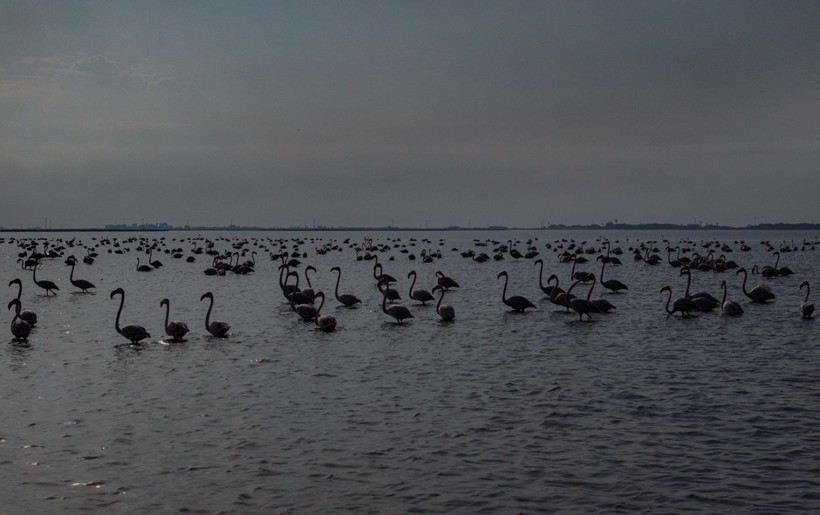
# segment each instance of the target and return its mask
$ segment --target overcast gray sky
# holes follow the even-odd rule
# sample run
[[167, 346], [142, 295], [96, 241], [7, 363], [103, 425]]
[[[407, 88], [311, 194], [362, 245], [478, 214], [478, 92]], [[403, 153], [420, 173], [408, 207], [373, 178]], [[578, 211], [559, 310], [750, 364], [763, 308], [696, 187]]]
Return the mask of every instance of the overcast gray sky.
[[820, 222], [820, 2], [814, 1], [332, 1], [139, 1], [0, 1], [0, 226], [76, 227], [138, 222], [263, 225], [537, 226], [543, 223], [659, 222], [743, 225], [759, 222]]

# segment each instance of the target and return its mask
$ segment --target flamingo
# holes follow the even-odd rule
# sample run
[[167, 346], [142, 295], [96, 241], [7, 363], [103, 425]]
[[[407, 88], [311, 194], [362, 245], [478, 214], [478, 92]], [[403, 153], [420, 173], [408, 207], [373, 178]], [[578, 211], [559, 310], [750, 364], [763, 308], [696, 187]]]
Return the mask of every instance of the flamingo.
[[335, 330], [337, 323], [336, 319], [330, 315], [321, 315], [320, 312], [325, 301], [325, 296], [323, 292], [319, 291], [315, 295], [316, 298], [321, 298], [319, 306], [316, 310], [314, 318], [316, 326], [324, 332], [331, 332]]
[[[583, 315], [587, 316], [589, 321], [593, 320], [590, 314], [592, 312], [599, 312], [596, 306], [590, 301], [586, 299], [576, 297], [569, 300], [569, 307], [579, 314], [579, 321], [583, 321]], [[579, 284], [587, 281], [577, 279], [570, 287], [567, 291], [567, 297], [571, 294], [572, 289]], [[594, 281], [595, 279], [593, 274], [589, 274], [593, 276], [589, 279]]]
[[524, 256], [516, 249], [513, 246], [512, 240], [508, 240], [508, 251], [511, 257], [515, 259], [519, 259]]
[[613, 309], [617, 309], [616, 306], [607, 300], [602, 298], [596, 299], [591, 298], [593, 290], [596, 284], [596, 279], [593, 273], [592, 280], [592, 285], [591, 285], [586, 298], [587, 301], [593, 304], [597, 311], [601, 313], [607, 313]]
[[738, 302], [730, 300], [727, 300], [727, 285], [725, 280], [721, 280], [721, 287], [723, 290], [723, 295], [721, 303], [721, 310], [726, 314], [732, 316], [738, 316], [744, 313], [742, 306]]
[[[31, 327], [34, 327], [37, 323], [37, 315], [34, 311], [28, 310], [21, 310], [19, 317], [27, 322], [28, 322]], [[15, 278], [9, 282], [9, 288], [15, 283], [18, 287], [18, 291], [16, 299], [20, 301], [22, 290], [22, 282], [19, 278]]]
[[[290, 302], [290, 297], [293, 292], [298, 291], [298, 285], [291, 285], [287, 284], [288, 278], [290, 273], [289, 271], [289, 267], [286, 263], [279, 266], [280, 275], [279, 276], [279, 284], [285, 298]], [[297, 284], [298, 282], [298, 274], [297, 276]]]
[[335, 298], [342, 304], [346, 307], [352, 307], [357, 303], [361, 304], [362, 302], [359, 298], [352, 294], [339, 294], [339, 286], [341, 275], [341, 271], [340, 267], [336, 266], [336, 267], [331, 268], [331, 272], [337, 272], [337, 279], [335, 287]]
[[310, 303], [313, 303], [315, 295], [315, 293], [310, 280], [308, 273], [310, 271], [317, 272], [317, 269], [311, 265], [308, 265], [305, 269], [304, 273], [305, 279], [308, 285], [308, 288], [302, 289], [301, 293], [310, 300]]
[[711, 295], [705, 292], [700, 292], [690, 295], [689, 291], [691, 282], [691, 270], [687, 267], [683, 267], [680, 272], [679, 276], [686, 275], [687, 277], [687, 284], [684, 297], [691, 300], [700, 312], [710, 312], [711, 310], [721, 306], [721, 302]]
[[152, 260], [152, 255], [154, 247], [149, 248], [149, 260], [148, 260], [151, 266], [155, 268], [159, 268], [163, 266], [162, 262], [158, 260]]
[[506, 294], [508, 283], [508, 274], [505, 270], [498, 274], [497, 279], [503, 276], [505, 281], [502, 293], [502, 302], [512, 308], [514, 312], [524, 313], [527, 308], [536, 308], [536, 306], [523, 296], [515, 295], [508, 298], [507, 299]]
[[121, 298], [115, 321], [115, 327], [116, 331], [135, 345], [139, 344], [141, 340], [151, 337], [145, 328], [139, 325], [127, 325], [121, 328], [120, 325], [120, 317], [124, 303], [125, 293], [122, 288], [117, 288], [111, 292], [110, 297], [113, 299], [115, 295], [119, 294]]
[[409, 291], [409, 297], [414, 300], [418, 301], [425, 305], [427, 301], [436, 301], [435, 297], [429, 292], [425, 290], [413, 290], [416, 280], [417, 276], [414, 270], [408, 273], [408, 278], [413, 277]]
[[295, 300], [297, 296], [294, 294], [291, 298], [291, 302], [290, 302], [292, 310], [298, 314], [303, 321], [308, 322], [314, 321], [318, 310], [315, 306], [310, 303], [305, 302], [303, 303], [299, 303]]
[[566, 313], [569, 313], [569, 302], [574, 296], [568, 298], [567, 292], [564, 292], [559, 286], [559, 280], [556, 274], [551, 274], [548, 280], [548, 284], [555, 280], [555, 285], [551, 291], [550, 298], [550, 302], [558, 306], [566, 308]]
[[802, 317], [807, 319], [812, 317], [814, 310], [814, 304], [808, 301], [809, 298], [810, 288], [808, 281], [805, 280], [800, 283], [799, 287], [802, 291], [803, 286], [807, 287], [806, 288], [806, 294], [803, 302], [800, 306], [800, 310]]
[[377, 284], [383, 281], [389, 284], [389, 283], [398, 281], [392, 276], [383, 272], [383, 268], [376, 258], [376, 263], [374, 264], [373, 271], [373, 275], [377, 282]]
[[[618, 265], [622, 264], [620, 260], [616, 257], [610, 256], [611, 242], [607, 240], [603, 243], [607, 246], [607, 252], [604, 257], [605, 261], [614, 265]], [[620, 248], [616, 248], [615, 254], [620, 254], [621, 252]]]
[[288, 296], [289, 301], [293, 304], [299, 305], [304, 304], [313, 304], [313, 296], [305, 293], [300, 289], [298, 287], [299, 277], [297, 271], [292, 271], [287, 274], [285, 279], [287, 287], [287, 281], [290, 276], [296, 277], [296, 283], [290, 294]]
[[164, 325], [166, 334], [172, 337], [172, 341], [178, 342], [182, 340], [185, 335], [190, 331], [186, 323], [181, 321], [176, 320], [169, 322], [169, 317], [170, 307], [168, 298], [161, 299], [160, 307], [165, 306], [166, 308], [166, 312]]
[[14, 306], [15, 313], [10, 326], [12, 334], [18, 342], [27, 340], [31, 330], [31, 325], [23, 319], [21, 317], [21, 304], [19, 300], [15, 298], [8, 303], [8, 309], [12, 309]]
[[[379, 291], [386, 295], [388, 300], [392, 303], [402, 299], [401, 298], [399, 292], [395, 289], [389, 287], [389, 283], [386, 281], [382, 281], [377, 284]], [[382, 285], [384, 285], [384, 290], [382, 290]]]
[[153, 268], [147, 265], [140, 265], [140, 260], [138, 256], [137, 258], [137, 266], [136, 270], [139, 272], [150, 272], [154, 269]]
[[221, 321], [210, 321], [210, 317], [214, 302], [214, 297], [212, 292], [207, 292], [202, 295], [200, 301], [209, 298], [210, 302], [205, 321], [206, 330], [212, 335], [216, 337], [223, 338], [227, 337], [231, 327], [228, 323]]
[[671, 300], [672, 295], [670, 286], [666, 285], [660, 289], [660, 293], [668, 292], [668, 296], [665, 308], [668, 316], [672, 316], [676, 312], [680, 312], [683, 318], [694, 317], [690, 312], [697, 309], [696, 305], [689, 299], [685, 297], [679, 298], [674, 301], [671, 310], [669, 305]]
[[576, 263], [580, 262], [577, 255], [573, 254], [572, 257], [573, 265], [571, 271], [570, 280], [579, 280], [585, 283], [590, 281], [591, 279], [590, 277], [592, 274], [588, 272], [582, 271], [575, 272]]
[[437, 283], [439, 285], [446, 290], [450, 288], [458, 288], [459, 284], [451, 278], [446, 276], [440, 271], [436, 271]]
[[[384, 313], [394, 318], [399, 326], [401, 325], [403, 320], [414, 317], [408, 308], [402, 305], [393, 305], [387, 306], [387, 295], [388, 287], [382, 290], [380, 286], [383, 296], [382, 304], [381, 306]], [[383, 284], [387, 285], [386, 281], [380, 281], [379, 286]]]
[[778, 268], [779, 259], [780, 259], [780, 251], [776, 251], [772, 254], [776, 256], [776, 262], [774, 266], [775, 270], [779, 276], [787, 276], [795, 274], [790, 268], [783, 266], [785, 267]]
[[35, 283], [40, 287], [46, 290], [46, 295], [48, 296], [50, 292], [56, 294], [56, 290], [60, 290], [57, 286], [53, 281], [47, 280], [42, 280], [38, 281], [36, 278], [36, 272], [38, 267], [43, 265], [38, 265], [33, 267], [33, 279]]
[[[546, 296], [551, 297], [554, 289], [558, 288], [556, 284], [556, 286], [549, 285], [550, 280], [548, 278], [548, 286], [544, 287], [542, 279], [543, 275], [543, 268], [544, 264], [543, 259], [539, 258], [534, 263], [534, 265], [540, 265], [539, 276], [539, 287]], [[553, 274], [549, 278], [555, 277], [556, 281], [559, 279]]]
[[74, 270], [77, 263], [77, 259], [73, 256], [68, 257], [71, 261], [71, 267], [70, 280], [71, 284], [77, 288], [81, 289], [83, 293], [89, 293], [87, 290], [90, 288], [97, 288], [94, 284], [84, 279], [80, 279], [74, 280], [73, 277]]
[[449, 322], [455, 320], [455, 313], [453, 307], [446, 305], [442, 304], [443, 297], [447, 289], [440, 285], [435, 285], [432, 290], [434, 292], [439, 289], [440, 293], [436, 306], [436, 311], [439, 315], [442, 321]]
[[766, 285], [760, 285], [756, 286], [749, 291], [746, 290], [747, 272], [744, 268], [740, 268], [736, 271], [736, 275], [743, 273], [742, 291], [753, 303], [765, 303], [771, 300], [775, 299], [775, 295]]
[[628, 286], [616, 279], [605, 280], [603, 275], [605, 267], [607, 261], [603, 256], [599, 255], [597, 259], [602, 262], [600, 277], [600, 285], [610, 290], [615, 293], [619, 293], [620, 290], [628, 290]]

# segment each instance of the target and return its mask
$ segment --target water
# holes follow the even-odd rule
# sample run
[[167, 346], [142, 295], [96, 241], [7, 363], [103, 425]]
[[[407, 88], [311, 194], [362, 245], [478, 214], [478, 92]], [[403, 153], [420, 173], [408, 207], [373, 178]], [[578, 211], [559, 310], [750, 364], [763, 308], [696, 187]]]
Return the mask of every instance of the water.
[[[777, 244], [817, 240], [816, 235], [793, 233], [575, 233], [505, 232], [354, 233], [164, 233], [143, 235], [190, 255], [190, 237], [210, 238], [221, 252], [247, 237], [247, 249], [259, 251], [254, 275], [204, 276], [209, 257], [200, 254], [194, 264], [155, 253], [165, 266], [150, 273], [136, 273], [137, 241], [121, 256], [100, 245], [94, 265], [79, 264], [74, 275], [97, 284], [96, 294], [74, 293], [63, 258], [46, 260], [37, 277], [57, 281], [60, 294], [46, 297], [16, 262], [18, 249], [8, 238], [74, 239], [90, 246], [106, 237], [122, 241], [134, 234], [6, 234], [1, 249], [2, 280], [23, 279], [23, 307], [37, 311], [40, 321], [26, 345], [9, 343], [0, 349], [0, 442], [4, 489], [0, 490], [2, 513], [70, 513], [100, 509], [111, 512], [302, 513], [692, 512], [797, 513], [820, 510], [820, 389], [816, 321], [799, 318], [800, 280], [820, 285], [818, 254], [813, 248], [782, 254], [780, 264], [795, 270], [795, 276], [766, 280], [750, 275], [750, 285], [767, 282], [779, 297], [768, 306], [747, 303], [735, 273], [694, 272], [692, 289], [720, 294], [720, 279], [728, 280], [730, 298], [741, 302], [747, 313], [737, 319], [710, 313], [688, 320], [666, 316], [660, 287], [668, 283], [678, 298], [686, 284], [676, 268], [635, 263], [628, 252], [605, 273], [630, 285], [623, 295], [595, 292], [618, 308], [587, 323], [559, 312], [538, 289], [538, 268], [528, 259], [475, 263], [451, 249], [492, 252], [493, 246], [475, 247], [473, 239], [519, 240], [519, 251], [531, 237], [545, 261], [545, 276], [556, 272], [565, 288], [571, 265], [559, 263], [550, 245], [565, 238], [597, 247], [603, 234], [624, 249], [651, 240], [722, 241], [736, 250], [727, 256], [745, 266], [775, 264], [760, 240]], [[338, 319], [337, 331], [325, 334], [294, 316], [279, 290], [277, 265], [263, 248], [276, 238], [303, 238], [304, 263], [317, 267], [312, 286], [329, 294], [323, 311]], [[371, 261], [358, 261], [343, 239], [360, 244], [364, 236], [399, 247], [378, 255], [415, 318], [400, 327], [381, 311]], [[444, 298], [456, 311], [455, 323], [438, 322], [433, 306], [421, 307], [407, 297], [409, 270], [419, 272], [417, 288], [432, 289], [437, 269], [461, 283]], [[143, 324], [154, 337], [137, 350], [113, 330], [118, 301], [108, 296], [117, 286], [127, 291], [121, 323]], [[163, 344], [161, 298], [170, 298], [172, 318], [185, 320], [192, 329], [184, 343]], [[206, 290], [216, 296], [213, 317], [233, 325], [229, 339], [213, 339], [204, 328]], [[526, 295], [539, 309], [517, 315], [501, 303], [502, 269], [510, 275], [509, 294]], [[335, 265], [342, 267], [341, 291], [357, 294], [365, 303], [356, 309], [344, 309], [332, 297]], [[409, 260], [401, 245], [418, 256], [422, 249], [441, 250], [442, 258], [428, 264]], [[335, 239], [342, 250], [319, 255], [314, 249]], [[598, 273], [601, 265], [593, 261], [577, 268]], [[739, 252], [739, 239], [752, 245], [751, 252]]]

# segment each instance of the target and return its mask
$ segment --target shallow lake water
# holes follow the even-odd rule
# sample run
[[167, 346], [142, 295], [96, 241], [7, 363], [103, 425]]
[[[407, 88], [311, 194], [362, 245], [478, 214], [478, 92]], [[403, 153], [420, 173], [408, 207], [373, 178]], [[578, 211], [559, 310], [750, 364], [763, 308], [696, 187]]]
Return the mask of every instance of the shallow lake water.
[[[797, 232], [720, 231], [620, 232], [593, 231], [315, 232], [188, 232], [144, 233], [0, 233], [0, 280], [22, 279], [22, 306], [37, 312], [39, 321], [25, 344], [13, 342], [7, 321], [0, 357], [0, 443], [4, 487], [0, 491], [2, 513], [110, 512], [275, 513], [506, 513], [525, 512], [605, 513], [664, 512], [802, 513], [820, 510], [820, 357], [815, 320], [800, 318], [801, 280], [820, 286], [820, 254], [813, 247], [819, 236]], [[748, 269], [776, 262], [765, 241], [781, 249], [780, 262], [796, 274], [770, 279], [750, 274], [748, 286], [767, 283], [778, 297], [767, 305], [748, 302], [735, 271], [692, 271], [692, 288], [721, 296], [720, 280], [727, 280], [729, 297], [741, 303], [746, 313], [736, 318], [713, 312], [686, 319], [667, 315], [661, 286], [670, 285], [677, 299], [687, 283], [666, 261], [666, 241], [705, 255], [716, 240], [732, 251], [715, 250]], [[621, 265], [607, 265], [605, 274], [630, 286], [620, 295], [594, 290], [618, 309], [584, 322], [551, 303], [539, 288], [537, 258], [544, 259], [544, 280], [554, 272], [568, 288], [572, 263], [560, 263], [557, 254], [574, 244], [595, 249], [577, 269], [600, 274], [598, 256], [604, 238], [623, 250]], [[279, 261], [270, 254], [298, 250], [300, 287], [308, 264], [313, 288], [328, 294], [322, 312], [336, 317], [337, 330], [326, 334], [295, 316], [279, 287]], [[382, 311], [371, 260], [358, 260], [353, 245], [365, 246], [367, 238], [385, 250], [374, 251], [414, 317], [400, 326]], [[439, 270], [459, 282], [443, 299], [456, 310], [455, 322], [440, 322], [433, 305], [422, 306], [408, 297], [410, 270], [418, 272], [416, 288], [432, 290]], [[212, 257], [191, 251], [210, 242], [219, 253], [257, 251], [254, 273], [206, 276]], [[58, 283], [58, 295], [46, 295], [17, 261], [21, 243], [35, 240], [40, 251], [62, 245], [61, 257], [43, 260], [36, 277]], [[126, 292], [121, 324], [142, 324], [153, 337], [133, 347], [113, 327], [120, 300], [109, 293], [120, 286]], [[479, 262], [460, 256], [466, 250], [489, 253], [510, 240], [523, 253], [532, 245], [538, 257]], [[74, 276], [95, 283], [93, 293], [83, 294], [70, 285], [67, 255], [85, 256], [87, 246], [99, 254], [93, 264], [78, 263]], [[163, 297], [170, 299], [171, 315], [191, 327], [183, 343], [165, 342]], [[214, 338], [205, 330], [206, 291], [214, 292], [213, 318], [231, 323], [229, 338]], [[517, 314], [502, 303], [503, 271], [509, 273], [508, 295], [523, 295], [537, 307]], [[340, 291], [357, 294], [363, 303], [349, 310], [334, 299], [335, 265], [342, 269]], [[664, 261], [655, 266], [634, 260], [629, 248], [657, 247]], [[147, 262], [146, 246], [155, 243], [163, 266], [148, 273], [136, 272], [136, 261]], [[442, 255], [422, 263], [421, 252]], [[7, 288], [7, 301], [16, 296], [16, 287]], [[164, 250], [181, 249], [178, 260]]]

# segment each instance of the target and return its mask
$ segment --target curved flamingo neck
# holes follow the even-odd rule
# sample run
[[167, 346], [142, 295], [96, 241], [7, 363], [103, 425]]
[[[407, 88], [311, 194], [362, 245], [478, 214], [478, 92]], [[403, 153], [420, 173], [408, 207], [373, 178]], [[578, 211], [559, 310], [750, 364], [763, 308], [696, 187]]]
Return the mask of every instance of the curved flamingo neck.
[[508, 282], [508, 275], [504, 273], [504, 280], [505, 280], [502, 292], [502, 300], [505, 304], [507, 302], [506, 295], [507, 288]]
[[205, 324], [206, 330], [208, 330], [210, 326], [210, 316], [214, 302], [213, 296], [209, 297], [210, 302], [208, 310], [207, 309]]
[[385, 289], [383, 291], [382, 289], [383, 298], [381, 306], [384, 313], [389, 315], [389, 313], [387, 309], [386, 310], [387, 295], [388, 285], [385, 285]]
[[288, 270], [289, 269], [285, 266], [280, 266], [279, 271], [280, 271], [279, 278], [279, 282], [280, 286], [284, 291], [287, 281], [287, 275], [285, 275]]
[[165, 303], [166, 311], [165, 320], [164, 324], [166, 328], [167, 327], [169, 323], [169, 318], [170, 306], [168, 302]]
[[748, 293], [746, 287], [747, 277], [747, 273], [745, 269], [741, 268], [739, 271], [743, 273], [742, 289], [744, 294], [748, 296]]
[[568, 298], [569, 300], [572, 289], [577, 285], [581, 283], [581, 281], [579, 280], [577, 280], [570, 286], [566, 293], [567, 300]]
[[539, 275], [539, 287], [542, 291], [544, 290], [543, 279], [542, 280], [543, 274], [543, 260], [538, 259], [537, 264], [541, 265], [540, 266]]
[[124, 303], [124, 297], [125, 297], [124, 293], [119, 293], [119, 294], [121, 298], [120, 303], [115, 320], [115, 328], [118, 333], [121, 333], [120, 324], [120, 319], [121, 313], [123, 309]]
[[320, 313], [325, 301], [325, 297], [323, 293], [321, 292], [320, 292], [315, 295], [315, 297], [320, 297], [321, 301], [317, 309], [316, 314], [316, 318], [318, 319]]
[[671, 295], [672, 297], [671, 289], [666, 289], [668, 296], [667, 301], [665, 307], [667, 313], [671, 315], [674, 312], [670, 309], [669, 305], [671, 301]]
[[592, 277], [592, 285], [591, 285], [587, 295], [587, 301], [590, 301], [593, 290], [596, 284], [596, 279], [593, 274]]
[[334, 294], [337, 299], [339, 298], [339, 292], [338, 292], [341, 274], [341, 270], [337, 268], [337, 269], [334, 270], [337, 272], [337, 279], [336, 281]]

